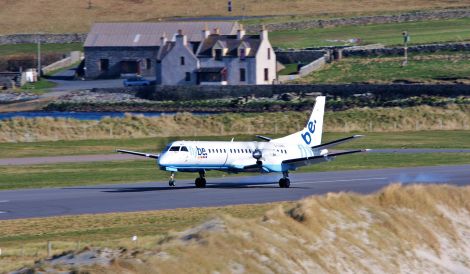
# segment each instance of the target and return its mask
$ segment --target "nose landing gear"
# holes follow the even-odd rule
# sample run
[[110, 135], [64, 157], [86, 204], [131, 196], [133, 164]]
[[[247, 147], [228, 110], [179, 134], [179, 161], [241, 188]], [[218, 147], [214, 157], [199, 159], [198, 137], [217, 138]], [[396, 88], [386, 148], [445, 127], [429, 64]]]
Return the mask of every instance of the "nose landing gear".
[[173, 172], [172, 171], [170, 177], [169, 182], [169, 186], [175, 186], [175, 173]]
[[288, 172], [286, 171], [287, 172], [283, 172], [283, 179], [282, 177], [279, 181], [279, 187], [282, 188], [289, 188], [290, 186], [290, 179], [288, 177]]
[[206, 186], [205, 171], [199, 171], [199, 177], [195, 179], [195, 186], [198, 188], [205, 188]]

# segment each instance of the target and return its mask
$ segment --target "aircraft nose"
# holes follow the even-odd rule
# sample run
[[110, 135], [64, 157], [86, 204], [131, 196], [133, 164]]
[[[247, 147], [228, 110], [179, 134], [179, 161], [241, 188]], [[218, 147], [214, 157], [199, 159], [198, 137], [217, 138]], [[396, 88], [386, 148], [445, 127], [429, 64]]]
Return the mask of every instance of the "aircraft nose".
[[169, 162], [169, 160], [168, 155], [164, 154], [160, 156], [158, 160], [159, 165], [164, 166], [168, 164]]

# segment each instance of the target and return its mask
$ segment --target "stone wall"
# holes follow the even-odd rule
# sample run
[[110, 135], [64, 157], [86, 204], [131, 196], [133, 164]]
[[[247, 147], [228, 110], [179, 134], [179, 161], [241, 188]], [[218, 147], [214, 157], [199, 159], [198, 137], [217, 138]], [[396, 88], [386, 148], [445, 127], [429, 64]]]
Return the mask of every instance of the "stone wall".
[[[269, 31], [292, 30], [319, 28], [359, 25], [378, 24], [410, 22], [421, 21], [438, 20], [462, 18], [466, 18], [470, 17], [470, 9], [460, 9], [458, 10], [425, 11], [421, 12], [413, 12], [394, 15], [368, 16], [348, 18], [318, 19], [320, 20], [309, 20], [294, 22], [264, 24]], [[246, 27], [248, 33], [257, 33], [261, 29], [261, 25], [250, 25]]]
[[[446, 43], [444, 44], [434, 44], [420, 45], [412, 46], [408, 47], [408, 52], [411, 53], [415, 52], [424, 53], [431, 53], [441, 51], [470, 51], [470, 43]], [[393, 47], [391, 48], [386, 48], [364, 49], [355, 49], [353, 48], [349, 49], [347, 48], [343, 49], [343, 57], [356, 56], [366, 57], [369, 56], [384, 56], [403, 55], [404, 51], [403, 47]]]
[[[140, 97], [153, 100], [201, 100], [221, 98], [250, 96], [271, 98], [275, 95], [287, 93], [302, 93], [306, 94], [311, 93], [345, 97], [370, 93], [382, 98], [404, 98], [412, 96], [420, 96], [424, 95], [433, 96], [446, 96], [450, 97], [461, 96], [470, 96], [470, 85], [457, 84], [435, 85], [411, 84], [361, 84], [327, 85], [265, 85], [225, 86], [156, 86], [153, 90], [147, 89], [142, 89], [137, 92]], [[116, 90], [111, 90], [108, 92], [116, 92]], [[101, 93], [106, 90], [100, 89]]]
[[20, 44], [37, 43], [39, 36], [41, 43], [45, 44], [56, 43], [82, 43], [85, 41], [87, 34], [85, 33], [70, 33], [66, 34], [20, 34], [4, 35], [0, 35], [0, 45], [16, 44]]
[[283, 64], [287, 64], [298, 63], [307, 64], [312, 62], [324, 56], [327, 52], [328, 51], [322, 50], [278, 50], [274, 53], [276, 54], [277, 61]]

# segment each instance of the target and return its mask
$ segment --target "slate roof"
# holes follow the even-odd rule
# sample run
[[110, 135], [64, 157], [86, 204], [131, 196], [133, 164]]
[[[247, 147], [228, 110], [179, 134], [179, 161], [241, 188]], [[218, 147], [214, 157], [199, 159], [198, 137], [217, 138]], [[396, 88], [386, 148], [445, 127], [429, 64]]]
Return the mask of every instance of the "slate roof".
[[245, 57], [254, 57], [258, 50], [261, 42], [260, 35], [245, 35], [241, 40], [237, 38], [237, 35], [225, 35], [211, 34], [208, 38], [204, 40], [198, 54], [198, 57], [212, 57], [212, 49], [218, 42], [228, 49], [226, 56], [237, 57], [237, 50], [240, 45], [244, 43], [251, 48], [250, 53]]
[[213, 29], [219, 28], [221, 34], [235, 34], [239, 26], [237, 22], [222, 21], [200, 22], [176, 22], [171, 22], [132, 23], [98, 23], [94, 24], [85, 41], [84, 47], [156, 47], [160, 46], [160, 38], [165, 33], [170, 41], [180, 28], [188, 38], [188, 42], [196, 42], [202, 40], [202, 30], [206, 27], [213, 32]]

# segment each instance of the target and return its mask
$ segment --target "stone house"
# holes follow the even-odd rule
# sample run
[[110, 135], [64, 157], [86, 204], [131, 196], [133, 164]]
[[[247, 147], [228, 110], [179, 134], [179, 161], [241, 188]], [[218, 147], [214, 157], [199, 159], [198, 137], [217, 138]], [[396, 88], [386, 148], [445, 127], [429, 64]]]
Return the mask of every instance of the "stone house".
[[215, 22], [165, 22], [143, 23], [98, 23], [94, 24], [86, 39], [84, 44], [85, 60], [85, 76], [87, 79], [106, 78], [116, 78], [128, 74], [136, 74], [154, 77], [156, 74], [157, 57], [159, 53], [161, 44], [160, 37], [169, 35], [170, 40], [174, 40], [178, 30], [184, 31], [187, 41], [192, 47], [197, 48], [202, 40], [201, 31], [204, 27], [219, 28], [223, 34], [235, 34], [238, 27], [238, 22]]
[[268, 38], [268, 32], [264, 29], [257, 35], [247, 35], [241, 24], [236, 34], [220, 34], [220, 29], [215, 29], [212, 35], [206, 26], [201, 32], [202, 40], [199, 45], [189, 43], [187, 36], [181, 29], [172, 42], [165, 37], [161, 37], [161, 45], [157, 60], [156, 79], [157, 84], [168, 85], [193, 85], [197, 84], [204, 85], [249, 85], [272, 84], [276, 79], [276, 56]]

